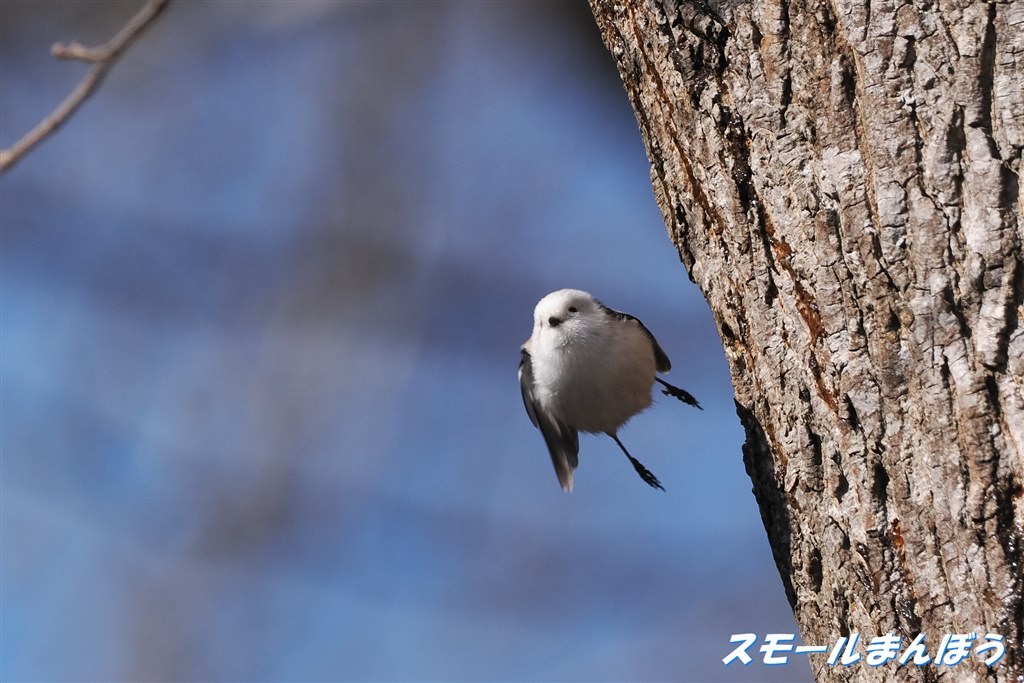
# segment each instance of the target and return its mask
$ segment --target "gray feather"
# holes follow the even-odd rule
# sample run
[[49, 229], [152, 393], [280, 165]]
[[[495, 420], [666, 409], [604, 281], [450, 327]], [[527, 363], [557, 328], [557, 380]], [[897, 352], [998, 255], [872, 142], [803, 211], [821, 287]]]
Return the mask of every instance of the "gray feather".
[[534, 385], [531, 356], [525, 348], [522, 350], [518, 373], [524, 405], [531, 421], [542, 433], [561, 487], [564, 491], [571, 492], [573, 487], [573, 470], [578, 467], [578, 454], [579, 448], [578, 431], [570, 427], [545, 411], [536, 399], [534, 392]]
[[629, 314], [614, 310], [597, 301], [599, 307], [611, 316], [623, 321], [627, 321], [638, 325], [648, 338], [651, 343], [658, 372], [665, 373], [671, 371], [671, 364], [670, 360], [660, 346], [653, 334], [638, 318]]

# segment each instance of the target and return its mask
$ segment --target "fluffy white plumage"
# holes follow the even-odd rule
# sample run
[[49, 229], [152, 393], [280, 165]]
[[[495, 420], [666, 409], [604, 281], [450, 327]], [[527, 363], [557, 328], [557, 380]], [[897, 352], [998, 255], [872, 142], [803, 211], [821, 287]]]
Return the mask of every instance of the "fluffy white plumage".
[[572, 491], [574, 470], [578, 465], [578, 432], [605, 433], [615, 440], [643, 480], [653, 487], [664, 490], [657, 478], [629, 453], [617, 437], [617, 431], [627, 420], [652, 404], [651, 389], [656, 380], [665, 387], [664, 392], [699, 408], [697, 402], [690, 394], [663, 381], [655, 373], [670, 371], [670, 361], [649, 330], [635, 317], [612, 310], [581, 290], [563, 289], [545, 296], [535, 307], [533, 333], [522, 349], [519, 376], [524, 403], [531, 421], [542, 432], [563, 491]]

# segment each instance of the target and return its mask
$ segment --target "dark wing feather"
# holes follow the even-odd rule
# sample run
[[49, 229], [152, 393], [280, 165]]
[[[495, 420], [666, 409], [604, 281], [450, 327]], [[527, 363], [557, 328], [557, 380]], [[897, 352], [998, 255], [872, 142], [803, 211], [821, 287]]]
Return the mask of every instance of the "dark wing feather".
[[571, 492], [573, 485], [573, 471], [578, 465], [578, 452], [579, 448], [578, 431], [563, 423], [544, 411], [535, 398], [531, 356], [526, 349], [522, 349], [518, 373], [524, 405], [532, 423], [541, 431], [546, 444], [560, 484], [563, 490]]
[[669, 359], [658, 343], [655, 337], [645, 325], [635, 316], [614, 310], [599, 302], [600, 308], [610, 315], [624, 321], [630, 321], [638, 325], [650, 340], [656, 363], [656, 369], [662, 373], [668, 373], [671, 369], [671, 363]]

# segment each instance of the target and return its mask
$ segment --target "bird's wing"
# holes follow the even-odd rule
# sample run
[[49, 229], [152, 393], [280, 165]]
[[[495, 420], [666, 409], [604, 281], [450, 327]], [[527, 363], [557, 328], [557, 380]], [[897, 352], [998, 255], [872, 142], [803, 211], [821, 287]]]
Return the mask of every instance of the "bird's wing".
[[578, 431], [568, 426], [545, 411], [536, 399], [534, 392], [534, 384], [531, 355], [523, 348], [518, 372], [523, 401], [530, 420], [542, 433], [560, 484], [564, 491], [571, 492], [573, 487], [573, 471], [578, 465], [578, 452], [579, 448]]
[[638, 318], [629, 314], [614, 310], [599, 302], [599, 306], [608, 314], [620, 320], [632, 323], [638, 325], [646, 335], [650, 341], [654, 355], [658, 372], [665, 373], [671, 371], [671, 363], [667, 355], [661, 348], [653, 334]]

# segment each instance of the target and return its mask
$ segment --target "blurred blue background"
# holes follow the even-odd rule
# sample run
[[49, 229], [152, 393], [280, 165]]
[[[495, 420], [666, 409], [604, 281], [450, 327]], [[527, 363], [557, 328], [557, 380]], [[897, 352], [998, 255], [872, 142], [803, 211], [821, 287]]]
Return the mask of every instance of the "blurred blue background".
[[[2, 605], [0, 678], [7, 680], [338, 680], [425, 681], [810, 680], [806, 658], [784, 667], [722, 667], [732, 633], [796, 632], [743, 466], [727, 368], [707, 306], [680, 264], [653, 199], [643, 147], [627, 98], [585, 3], [453, 2], [178, 2], [131, 48], [83, 110], [0, 181], [2, 196]], [[533, 304], [548, 291], [575, 286], [643, 319], [675, 363], [670, 379], [699, 397], [704, 413], [664, 397], [620, 432], [625, 443], [666, 484], [667, 494], [645, 487], [610, 439], [583, 435], [575, 494], [561, 493], [540, 435], [525, 416], [516, 379], [519, 345], [530, 333]], [[4, 2], [0, 6], [0, 144], [8, 146], [57, 105], [88, 68], [49, 57], [53, 41], [106, 42], [140, 6], [132, 2]]]

